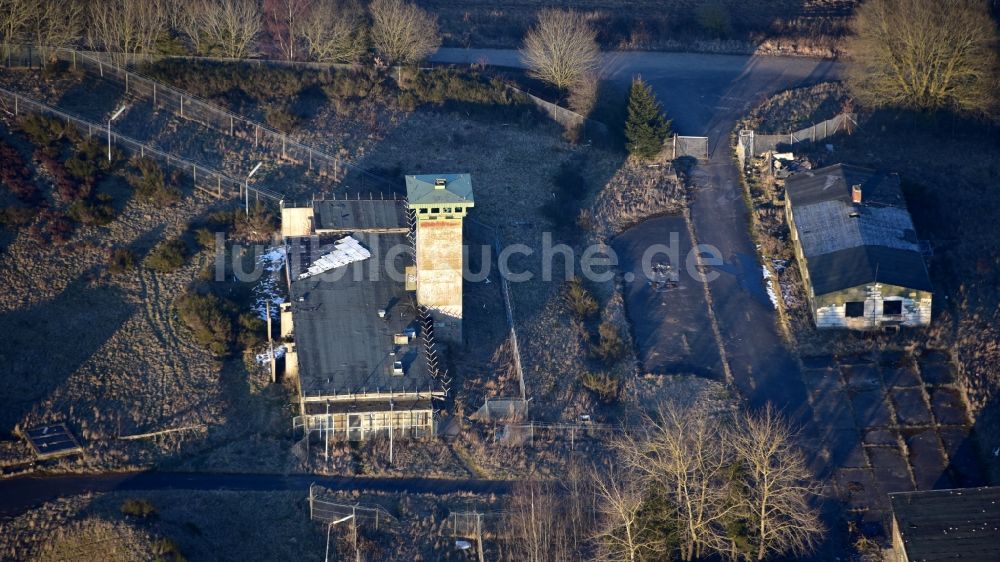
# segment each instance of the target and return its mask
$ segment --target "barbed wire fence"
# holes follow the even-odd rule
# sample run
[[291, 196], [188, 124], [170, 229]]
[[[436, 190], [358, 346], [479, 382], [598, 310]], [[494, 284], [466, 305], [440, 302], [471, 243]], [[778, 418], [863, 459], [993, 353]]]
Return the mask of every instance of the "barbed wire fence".
[[[219, 199], [242, 193], [244, 182], [229, 176], [207, 165], [163, 151], [125, 135], [115, 132], [106, 125], [94, 122], [58, 109], [45, 103], [19, 93], [0, 87], [0, 110], [16, 118], [30, 112], [52, 116], [71, 124], [90, 137], [97, 135], [107, 136], [114, 147], [121, 148], [141, 157], [148, 157], [170, 167], [190, 174], [194, 188]], [[259, 185], [250, 185], [248, 189], [258, 197], [263, 197], [276, 201], [281, 199], [280, 193]]]

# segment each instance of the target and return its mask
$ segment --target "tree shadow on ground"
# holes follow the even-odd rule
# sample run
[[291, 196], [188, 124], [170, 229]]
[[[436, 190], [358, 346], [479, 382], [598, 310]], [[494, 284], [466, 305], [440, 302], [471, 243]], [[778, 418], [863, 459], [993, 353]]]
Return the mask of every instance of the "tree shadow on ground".
[[72, 283], [55, 299], [6, 313], [0, 316], [0, 333], [5, 334], [5, 342], [0, 355], [0, 361], [6, 366], [0, 375], [0, 387], [4, 388], [5, 399], [0, 414], [0, 432], [9, 432], [41, 401], [62, 384], [109, 339], [119, 327], [133, 312], [134, 307], [126, 302], [120, 289], [106, 285], [94, 286], [88, 279], [89, 275], [84, 275]]

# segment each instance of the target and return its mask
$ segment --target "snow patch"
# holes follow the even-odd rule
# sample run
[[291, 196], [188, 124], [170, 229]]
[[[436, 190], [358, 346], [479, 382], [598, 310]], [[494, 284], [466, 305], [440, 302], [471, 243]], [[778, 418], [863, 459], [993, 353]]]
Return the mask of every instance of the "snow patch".
[[278, 306], [286, 300], [282, 295], [278, 286], [279, 275], [285, 261], [285, 248], [281, 246], [269, 250], [257, 257], [257, 263], [263, 267], [264, 273], [252, 290], [254, 298], [254, 310], [261, 319], [267, 320], [267, 302], [271, 303], [271, 313], [272, 319], [277, 319], [279, 314]]
[[762, 273], [765, 281], [765, 285], [768, 296], [771, 301], [774, 308], [778, 309], [778, 303], [776, 291], [774, 285], [775, 281], [770, 271], [766, 266], [762, 266]]

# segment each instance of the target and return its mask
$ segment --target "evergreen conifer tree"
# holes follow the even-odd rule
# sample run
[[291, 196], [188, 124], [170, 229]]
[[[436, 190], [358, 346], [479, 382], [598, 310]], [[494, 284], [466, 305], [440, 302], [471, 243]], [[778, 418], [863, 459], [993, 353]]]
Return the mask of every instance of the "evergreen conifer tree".
[[670, 131], [670, 122], [666, 120], [663, 112], [650, 87], [640, 78], [635, 78], [632, 83], [629, 100], [628, 115], [625, 131], [628, 153], [643, 159], [649, 159], [657, 155], [662, 148], [663, 143]]

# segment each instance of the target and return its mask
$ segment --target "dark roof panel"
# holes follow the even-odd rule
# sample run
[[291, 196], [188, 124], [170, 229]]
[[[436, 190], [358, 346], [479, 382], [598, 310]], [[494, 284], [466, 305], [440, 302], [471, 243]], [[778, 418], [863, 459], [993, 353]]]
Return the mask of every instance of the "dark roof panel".
[[[330, 248], [330, 244], [320, 245], [317, 237], [289, 238], [289, 261], [293, 276], [290, 291], [295, 337], [299, 359], [300, 382], [303, 394], [309, 397], [381, 392], [399, 393], [441, 391], [440, 383], [431, 376], [423, 350], [419, 327], [414, 310], [409, 304], [411, 297], [405, 290], [404, 268], [412, 264], [412, 253], [394, 253], [401, 246], [410, 246], [404, 234], [356, 234], [352, 235], [372, 256], [305, 279], [297, 279], [297, 274]], [[408, 331], [417, 335], [407, 345], [394, 344], [394, 336]], [[395, 360], [403, 364], [404, 373], [400, 375], [392, 373]], [[378, 316], [380, 308], [386, 311], [384, 319]], [[395, 258], [390, 269], [388, 262], [389, 255]]]
[[955, 559], [981, 561], [1000, 560], [1000, 486], [975, 488], [896, 493], [889, 494], [892, 509], [909, 560], [930, 562]]
[[[805, 258], [813, 293], [817, 296], [877, 282], [918, 290], [933, 291], [911, 217], [906, 207], [898, 176], [846, 164], [836, 165], [795, 175], [787, 180], [785, 188], [799, 245]], [[861, 185], [861, 204], [852, 202], [852, 190], [854, 185]]]

